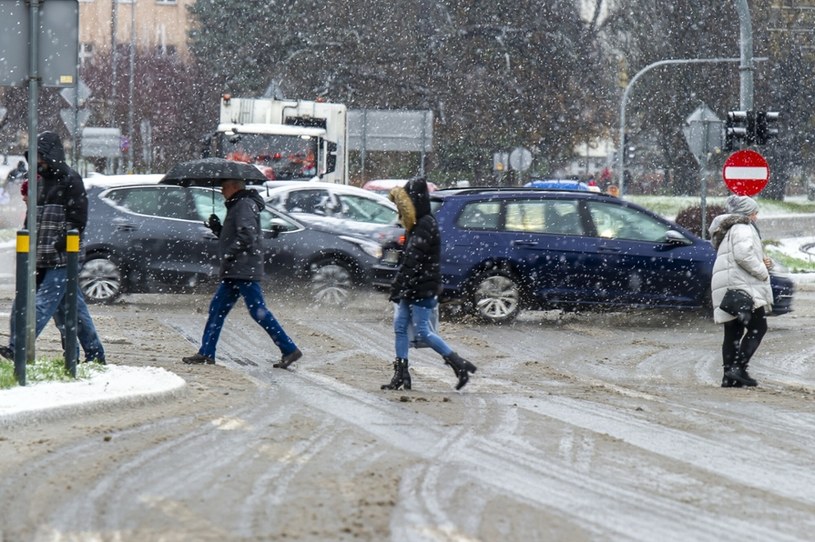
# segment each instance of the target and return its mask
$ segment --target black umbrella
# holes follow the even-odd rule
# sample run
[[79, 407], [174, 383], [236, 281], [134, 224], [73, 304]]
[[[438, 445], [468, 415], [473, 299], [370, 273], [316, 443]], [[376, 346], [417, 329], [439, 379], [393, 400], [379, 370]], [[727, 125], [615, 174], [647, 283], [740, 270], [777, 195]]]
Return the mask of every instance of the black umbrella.
[[242, 180], [249, 184], [261, 185], [268, 180], [258, 168], [250, 164], [228, 160], [221, 158], [204, 158], [176, 164], [160, 181], [161, 184], [171, 184], [185, 186], [217, 186], [224, 180], [231, 179]]

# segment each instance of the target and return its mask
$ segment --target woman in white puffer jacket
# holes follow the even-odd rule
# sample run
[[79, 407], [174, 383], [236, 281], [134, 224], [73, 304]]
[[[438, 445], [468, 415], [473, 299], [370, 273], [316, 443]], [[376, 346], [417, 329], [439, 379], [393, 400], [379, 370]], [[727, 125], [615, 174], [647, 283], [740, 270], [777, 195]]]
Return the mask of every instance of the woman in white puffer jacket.
[[[766, 314], [772, 309], [773, 297], [769, 275], [773, 262], [765, 256], [759, 232], [755, 222], [758, 212], [758, 205], [752, 198], [745, 196], [729, 196], [726, 201], [727, 214], [718, 216], [713, 220], [709, 229], [712, 244], [717, 251], [717, 257], [714, 264], [711, 285], [711, 290], [715, 322], [724, 324], [724, 338], [722, 347], [723, 371], [722, 387], [756, 386], [757, 382], [746, 372], [749, 361], [759, 346], [767, 330]], [[753, 307], [748, 321], [743, 321], [719, 308], [727, 289], [738, 289], [749, 293], [753, 300]]]

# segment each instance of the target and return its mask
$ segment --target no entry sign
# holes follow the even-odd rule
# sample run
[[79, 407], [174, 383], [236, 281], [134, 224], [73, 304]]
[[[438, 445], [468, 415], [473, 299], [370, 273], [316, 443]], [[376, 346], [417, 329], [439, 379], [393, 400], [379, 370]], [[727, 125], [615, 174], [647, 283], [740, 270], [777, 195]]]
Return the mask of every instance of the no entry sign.
[[761, 154], [751, 150], [741, 150], [734, 153], [725, 161], [722, 172], [723, 179], [730, 191], [737, 195], [746, 196], [754, 196], [763, 190], [767, 184], [770, 173], [768, 163]]

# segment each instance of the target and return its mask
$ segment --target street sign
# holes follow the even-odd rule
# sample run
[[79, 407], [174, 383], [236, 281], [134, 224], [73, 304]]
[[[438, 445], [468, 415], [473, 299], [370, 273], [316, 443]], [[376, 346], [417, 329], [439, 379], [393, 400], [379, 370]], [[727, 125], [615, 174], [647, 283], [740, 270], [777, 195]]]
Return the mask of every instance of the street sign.
[[683, 132], [687, 143], [694, 157], [700, 165], [706, 165], [708, 154], [712, 152], [717, 148], [721, 148], [722, 144], [722, 123], [715, 113], [706, 105], [702, 104], [690, 115], [686, 118], [686, 124], [683, 128]]
[[725, 183], [731, 192], [737, 195], [748, 196], [754, 196], [763, 190], [767, 184], [770, 173], [768, 163], [761, 154], [752, 150], [740, 150], [730, 155], [723, 165], [722, 175]]
[[87, 127], [82, 130], [82, 157], [107, 158], [116, 158], [121, 156], [121, 131], [117, 128], [91, 127]]
[[80, 78], [77, 82], [76, 87], [67, 87], [61, 90], [59, 94], [67, 103], [70, 107], [74, 107], [76, 105], [80, 108], [82, 108], [91, 96], [91, 90]]
[[[60, 109], [60, 116], [68, 131], [71, 134], [82, 131], [88, 122], [90, 115], [90, 111], [87, 109], [83, 109], [75, 110], [71, 108]], [[76, 122], [78, 122], [78, 126], [75, 126]]]
[[528, 149], [521, 147], [516, 147], [509, 155], [509, 164], [512, 169], [518, 171], [526, 171], [532, 165], [532, 154]]
[[41, 85], [47, 87], [71, 87], [76, 84], [77, 74], [79, 13], [78, 0], [51, 0], [38, 2], [38, 17], [39, 21], [37, 36], [33, 37], [28, 34], [31, 23], [30, 3], [19, 0], [0, 0], [0, 81], [0, 85], [22, 87], [28, 84], [29, 72], [29, 52], [33, 40], [37, 38], [37, 67]]

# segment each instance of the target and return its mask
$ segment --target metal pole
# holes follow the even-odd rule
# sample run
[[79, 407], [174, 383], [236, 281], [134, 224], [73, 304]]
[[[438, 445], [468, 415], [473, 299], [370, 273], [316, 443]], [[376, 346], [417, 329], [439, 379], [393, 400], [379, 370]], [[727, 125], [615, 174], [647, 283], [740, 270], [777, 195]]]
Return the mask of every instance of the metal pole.
[[28, 277], [26, 271], [30, 258], [30, 245], [29, 232], [25, 229], [17, 231], [16, 258], [16, 283], [14, 325], [14, 372], [18, 385], [26, 386], [27, 342], [25, 338], [27, 314], [28, 310], [26, 301], [28, 288]]
[[[624, 91], [621, 102], [620, 111], [620, 141], [618, 151], [618, 183], [621, 198], [624, 194], [624, 160], [625, 138], [625, 111], [630, 91], [636, 81], [647, 72], [657, 67], [666, 65], [708, 63], [736, 62], [740, 62], [741, 58], [713, 58], [709, 59], [673, 59], [658, 61], [648, 65], [640, 70], [629, 82]], [[755, 60], [767, 60], [765, 58]]]
[[366, 175], [366, 152], [367, 130], [367, 109], [362, 109], [362, 122], [361, 141], [360, 150], [361, 172], [361, 176], [364, 183], [367, 180]]
[[29, 235], [31, 249], [27, 264], [27, 274], [28, 282], [27, 287], [28, 295], [26, 299], [26, 353], [27, 361], [33, 362], [35, 358], [36, 320], [35, 306], [36, 294], [36, 248], [37, 244], [36, 211], [39, 190], [37, 176], [37, 143], [38, 121], [37, 115], [38, 95], [40, 79], [38, 68], [39, 44], [39, 20], [40, 0], [30, 0], [29, 53], [29, 96], [28, 119], [28, 167], [29, 193], [27, 209], [27, 227]]
[[75, 378], [76, 372], [78, 345], [77, 340], [77, 301], [78, 279], [78, 264], [80, 243], [78, 230], [73, 229], [68, 232], [66, 239], [67, 269], [67, 280], [65, 298], [65, 334], [64, 357], [66, 370]]
[[129, 80], [128, 121], [128, 136], [129, 140], [128, 149], [128, 164], [127, 173], [133, 173], [134, 163], [134, 109], [133, 105], [134, 97], [134, 90], [135, 48], [136, 44], [135, 33], [135, 8], [136, 0], [132, 0], [131, 5], [131, 24], [130, 31], [131, 35], [130, 46]]
[[115, 127], [116, 84], [117, 74], [117, 51], [116, 47], [118, 20], [118, 0], [112, 0], [111, 17], [111, 84], [110, 107], [110, 115], [109, 122], [110, 127]]
[[421, 137], [421, 147], [419, 175], [424, 177], [425, 173], [425, 150], [426, 128], [427, 110], [424, 110], [422, 118]]
[[740, 26], [740, 64], [739, 68], [740, 72], [740, 110], [749, 111], [753, 109], [753, 45], [751, 19], [747, 0], [736, 0], [736, 6], [739, 18]]

